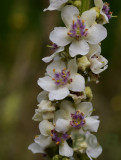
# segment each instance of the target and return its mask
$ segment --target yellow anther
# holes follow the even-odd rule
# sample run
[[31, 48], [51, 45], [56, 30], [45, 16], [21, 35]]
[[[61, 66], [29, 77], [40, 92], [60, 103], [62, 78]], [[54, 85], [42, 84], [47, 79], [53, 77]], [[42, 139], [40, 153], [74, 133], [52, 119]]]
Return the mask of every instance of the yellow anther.
[[61, 142], [56, 142], [56, 146], [57, 145]]
[[37, 134], [35, 137], [35, 139], [39, 137]]
[[54, 72], [57, 70], [53, 69], [53, 73]]

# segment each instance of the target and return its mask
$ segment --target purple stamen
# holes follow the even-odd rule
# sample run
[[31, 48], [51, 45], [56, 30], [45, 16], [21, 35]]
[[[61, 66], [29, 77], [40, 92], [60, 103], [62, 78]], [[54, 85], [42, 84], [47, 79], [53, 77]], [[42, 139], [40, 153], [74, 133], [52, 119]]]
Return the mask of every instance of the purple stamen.
[[85, 125], [85, 118], [83, 113], [80, 113], [80, 111], [76, 111], [75, 114], [71, 114], [72, 120], [70, 123], [71, 126], [77, 129], [79, 129]]
[[51, 129], [51, 134], [52, 140], [56, 142], [56, 144], [60, 144], [61, 142], [65, 141], [69, 138], [71, 137], [65, 132], [66, 133], [61, 133], [57, 132], [54, 128], [52, 131]]
[[60, 86], [58, 87], [63, 86], [67, 85], [65, 84], [69, 84], [73, 81], [72, 80], [70, 77], [70, 71], [68, 71], [65, 69], [64, 69], [60, 72], [55, 72], [55, 68], [54, 70], [55, 74], [53, 79], [55, 82], [56, 86]]
[[87, 30], [83, 20], [81, 20], [78, 16], [77, 22], [73, 21], [72, 27], [71, 28], [69, 32], [68, 33], [69, 36], [76, 39], [76, 40], [80, 40], [81, 37], [86, 37], [88, 33], [88, 28]]
[[112, 12], [110, 12], [110, 8], [108, 3], [106, 3], [108, 2], [104, 3], [102, 10], [106, 15], [108, 18], [109, 19], [113, 18], [112, 17]]
[[60, 47], [56, 44], [54, 43], [50, 43], [52, 44], [47, 46], [49, 47], [54, 51], [55, 51]]

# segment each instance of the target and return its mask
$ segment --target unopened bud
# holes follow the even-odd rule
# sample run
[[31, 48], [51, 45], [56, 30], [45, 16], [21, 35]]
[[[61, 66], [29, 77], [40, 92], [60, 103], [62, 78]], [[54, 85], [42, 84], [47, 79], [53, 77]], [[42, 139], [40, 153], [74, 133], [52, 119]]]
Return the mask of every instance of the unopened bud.
[[98, 7], [94, 7], [90, 10], [95, 10], [96, 12], [96, 17], [99, 18], [100, 14], [100, 9]]
[[77, 0], [72, 4], [78, 8], [81, 7], [81, 1], [79, 0]]
[[90, 87], [85, 87], [85, 91], [87, 99], [90, 101], [92, 101], [93, 96], [92, 91]]
[[61, 159], [63, 160], [70, 160], [70, 158], [65, 158], [67, 157], [63, 158]]
[[63, 157], [59, 155], [55, 155], [52, 159], [53, 160], [61, 160], [62, 158]]
[[82, 56], [84, 57], [78, 58], [77, 63], [78, 61], [78, 68], [82, 70], [83, 71], [84, 71], [89, 67], [91, 63], [89, 61], [86, 56]]

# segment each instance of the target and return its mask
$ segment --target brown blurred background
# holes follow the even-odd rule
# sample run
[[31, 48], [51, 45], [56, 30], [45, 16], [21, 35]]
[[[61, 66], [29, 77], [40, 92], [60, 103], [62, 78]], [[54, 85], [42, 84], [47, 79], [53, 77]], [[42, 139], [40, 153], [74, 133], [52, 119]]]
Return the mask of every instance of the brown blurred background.
[[[41, 89], [37, 85], [37, 79], [43, 76], [46, 65], [41, 61], [42, 57], [46, 56], [51, 54], [50, 50], [45, 46], [50, 43], [49, 41], [49, 33], [53, 30], [54, 26], [58, 26], [62, 23], [60, 17], [60, 13], [55, 11], [43, 13], [43, 9], [48, 6], [48, 0], [8, 0], [4, 1], [0, 1], [0, 160], [39, 160], [43, 158], [39, 154], [33, 155], [27, 148], [29, 144], [33, 142], [34, 136], [39, 133], [38, 127], [38, 123], [32, 121], [32, 117], [37, 104], [36, 98]], [[93, 103], [96, 110], [94, 114], [100, 115], [101, 124], [98, 133], [96, 134], [103, 148], [103, 152], [99, 159], [100, 160], [121, 160], [121, 1], [117, 0], [113, 1], [109, 0], [111, 6], [111, 10], [114, 11], [114, 15], [118, 15], [118, 18], [113, 18], [110, 24], [106, 25], [108, 32], [108, 38], [102, 42], [102, 55], [106, 57], [109, 61], [109, 68], [101, 76], [100, 82], [97, 86], [95, 83], [91, 84], [93, 90], [94, 98]]]

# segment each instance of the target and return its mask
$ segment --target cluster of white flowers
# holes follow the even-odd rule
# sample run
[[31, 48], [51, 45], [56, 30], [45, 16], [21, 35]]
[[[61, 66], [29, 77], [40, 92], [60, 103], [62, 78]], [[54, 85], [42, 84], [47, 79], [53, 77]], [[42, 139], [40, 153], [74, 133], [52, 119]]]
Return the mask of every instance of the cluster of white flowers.
[[105, 70], [108, 66], [108, 60], [101, 55], [101, 41], [105, 39], [107, 35], [107, 30], [103, 25], [109, 22], [112, 17], [112, 13], [108, 4], [103, 2], [102, 0], [94, 0], [95, 7], [88, 9], [82, 13], [80, 13], [82, 3], [81, 0], [50, 0], [50, 4], [48, 8], [44, 10], [57, 10], [61, 11], [61, 17], [66, 27], [55, 27], [53, 31], [50, 34], [50, 39], [52, 43], [51, 48], [55, 51], [51, 56], [43, 58], [42, 60], [47, 63], [53, 60], [54, 61], [47, 66], [45, 75], [43, 78], [39, 78], [38, 85], [44, 90], [38, 96], [38, 109], [36, 109], [33, 118], [33, 120], [40, 122], [39, 125], [40, 135], [35, 136], [34, 142], [28, 148], [34, 153], [47, 154], [48, 147], [50, 151], [52, 148], [58, 151], [56, 154], [69, 159], [76, 159], [75, 156], [76, 154], [81, 155], [86, 154], [89, 158], [91, 160], [98, 157], [102, 153], [102, 148], [99, 144], [95, 136], [89, 132], [97, 132], [99, 125], [100, 121], [98, 116], [93, 116], [91, 115], [94, 110], [91, 102], [92, 98], [92, 92], [90, 87], [86, 86], [86, 82], [92, 81], [99, 82], [99, 74]]

